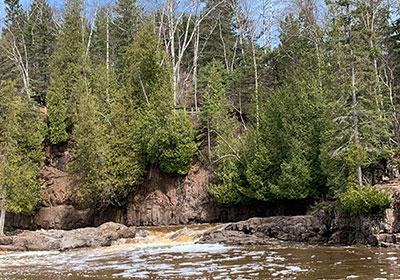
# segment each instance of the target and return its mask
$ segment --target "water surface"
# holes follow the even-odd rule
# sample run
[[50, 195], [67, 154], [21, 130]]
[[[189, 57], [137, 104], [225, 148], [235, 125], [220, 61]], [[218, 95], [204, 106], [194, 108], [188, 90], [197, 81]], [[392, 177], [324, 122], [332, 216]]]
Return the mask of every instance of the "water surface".
[[48, 280], [65, 279], [73, 280], [84, 279], [216, 279], [358, 279], [389, 279], [400, 279], [400, 249], [385, 249], [358, 247], [332, 247], [282, 243], [269, 246], [227, 246], [216, 244], [192, 244], [197, 240], [199, 232], [203, 232], [204, 228], [163, 228], [149, 231], [149, 236], [132, 240], [122, 241], [109, 248], [86, 249], [64, 252], [33, 252], [0, 254], [0, 279], [25, 279], [29, 280], [38, 279]]

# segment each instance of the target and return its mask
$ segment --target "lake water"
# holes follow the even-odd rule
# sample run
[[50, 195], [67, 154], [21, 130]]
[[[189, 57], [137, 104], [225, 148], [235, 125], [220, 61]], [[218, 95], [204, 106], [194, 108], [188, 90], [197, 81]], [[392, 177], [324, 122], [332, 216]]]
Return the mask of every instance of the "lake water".
[[216, 279], [357, 279], [363, 280], [368, 279], [400, 279], [400, 249], [385, 249], [358, 247], [344, 247], [312, 246], [300, 244], [280, 243], [269, 246], [229, 246], [214, 244], [194, 244], [199, 236], [204, 231], [204, 227], [181, 228], [164, 228], [142, 229], [148, 236], [131, 240], [123, 240], [110, 247], [104, 248], [75, 250], [66, 252], [39, 252], [9, 253], [0, 255], [0, 279], [23, 279], [32, 280], [47, 279], [51, 280], [64, 279], [76, 280], [81, 279]]

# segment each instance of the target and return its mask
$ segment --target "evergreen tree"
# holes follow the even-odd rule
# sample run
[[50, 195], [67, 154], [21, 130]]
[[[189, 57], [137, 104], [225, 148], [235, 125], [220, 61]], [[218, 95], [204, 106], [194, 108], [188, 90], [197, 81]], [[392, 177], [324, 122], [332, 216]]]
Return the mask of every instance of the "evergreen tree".
[[25, 38], [26, 18], [26, 14], [23, 10], [19, 0], [6, 0], [4, 2], [6, 9], [5, 23], [2, 32], [0, 45], [1, 49], [0, 56], [0, 80], [5, 81], [11, 79], [15, 81], [18, 89], [22, 88], [29, 94], [29, 80], [28, 61], [26, 61], [27, 55], [27, 47]]
[[81, 97], [77, 113], [77, 121], [73, 128], [72, 135], [73, 148], [72, 157], [68, 170], [71, 181], [71, 191], [75, 204], [81, 207], [113, 205], [121, 205], [130, 192], [134, 191], [137, 185], [141, 183], [145, 174], [145, 157], [141, 149], [141, 141], [138, 127], [140, 127], [138, 116], [131, 103], [132, 99], [126, 90], [118, 84], [114, 74], [100, 65], [91, 71], [90, 79], [89, 94], [85, 94]]
[[114, 68], [119, 78], [126, 66], [124, 59], [125, 53], [129, 47], [133, 40], [141, 22], [141, 10], [137, 4], [137, 0], [119, 0], [116, 5], [114, 9], [114, 19], [112, 23], [111, 29], [113, 34], [113, 48], [115, 52], [115, 57], [113, 58], [114, 64]]
[[328, 178], [329, 185], [338, 191], [348, 184], [365, 185], [364, 178], [361, 171], [368, 166], [388, 156], [389, 121], [385, 116], [385, 109], [379, 100], [382, 93], [377, 70], [374, 65], [377, 50], [373, 43], [375, 30], [367, 28], [364, 19], [371, 16], [366, 10], [367, 6], [362, 2], [337, 2], [330, 3], [329, 17], [331, 24], [328, 28], [327, 47], [325, 64], [325, 87], [327, 91], [327, 101], [323, 161]]
[[85, 45], [83, 40], [82, 27], [82, 2], [79, 0], [69, 0], [67, 3], [64, 27], [57, 40], [57, 47], [51, 58], [50, 67], [51, 74], [50, 77], [50, 84], [47, 97], [47, 101], [50, 141], [54, 144], [61, 143], [68, 140], [68, 133], [75, 121], [75, 117], [80, 96], [87, 90], [86, 72], [87, 62], [85, 58]]
[[261, 117], [259, 132], [253, 131], [248, 139], [247, 148], [244, 154], [247, 180], [249, 184], [241, 190], [249, 198], [265, 200], [282, 199], [297, 199], [316, 196], [324, 193], [325, 177], [321, 169], [321, 164], [319, 159], [321, 148], [322, 114], [322, 96], [317, 82], [311, 77], [284, 85], [267, 101], [266, 108]]
[[135, 111], [134, 102], [128, 91], [123, 87], [116, 90], [111, 103], [111, 111], [109, 118], [111, 124], [107, 139], [108, 146], [107, 150], [105, 167], [107, 171], [106, 177], [107, 183], [107, 192], [112, 201], [120, 202], [127, 197], [130, 192], [135, 190], [136, 186], [142, 182], [146, 173], [146, 157], [142, 147], [140, 130], [141, 124], [140, 115]]
[[209, 188], [210, 193], [215, 197], [217, 201], [224, 203], [236, 203], [242, 201], [242, 196], [239, 192], [240, 184], [240, 157], [239, 152], [240, 144], [240, 140], [237, 135], [239, 133], [237, 120], [231, 116], [230, 106], [226, 97], [222, 76], [224, 72], [224, 67], [222, 63], [214, 59], [211, 63], [201, 70], [202, 74], [208, 82], [202, 95], [203, 99], [201, 103], [200, 121], [203, 134], [203, 138], [206, 145], [206, 152], [209, 162], [215, 168]]
[[141, 116], [141, 132], [143, 147], [149, 162], [153, 164], [158, 164], [163, 171], [170, 173], [186, 174], [189, 170], [192, 162], [193, 155], [196, 150], [196, 145], [194, 142], [194, 133], [187, 115], [174, 112], [173, 95], [173, 90], [171, 82], [171, 67], [164, 58], [165, 56], [164, 52], [159, 50], [158, 44], [159, 40], [155, 34], [154, 26], [150, 22], [145, 22], [141, 27], [133, 42], [127, 51], [125, 57], [127, 65], [124, 72], [124, 78], [127, 82], [127, 91], [131, 93], [133, 105], [136, 110]]
[[94, 206], [102, 197], [105, 183], [104, 176], [104, 158], [106, 151], [104, 148], [105, 144], [105, 130], [97, 115], [97, 110], [94, 97], [90, 94], [85, 94], [81, 96], [77, 113], [77, 121], [74, 127], [72, 136], [73, 146], [71, 161], [68, 170], [70, 177], [72, 196], [75, 203], [82, 207]]
[[55, 24], [53, 21], [53, 14], [48, 4], [45, 0], [36, 0], [32, 3], [26, 27], [26, 37], [28, 53], [29, 66], [32, 94], [39, 103], [45, 105], [45, 97], [49, 84], [50, 78], [49, 61], [54, 49], [56, 34], [56, 29]]
[[243, 152], [243, 166], [247, 183], [241, 189], [241, 193], [251, 199], [265, 200], [286, 199], [300, 199], [308, 197], [314, 197], [325, 192], [325, 176], [322, 171], [320, 159], [323, 107], [323, 93], [319, 80], [318, 61], [315, 47], [305, 21], [300, 17], [289, 15], [281, 25], [281, 42], [274, 54], [279, 58], [276, 71], [280, 77], [276, 92], [268, 96], [261, 114], [258, 130], [254, 124], [246, 134], [246, 145]]
[[19, 213], [32, 214], [41, 201], [41, 191], [38, 177], [44, 160], [43, 152], [43, 144], [45, 132], [43, 123], [40, 118], [38, 109], [26, 95], [21, 96], [17, 92], [13, 83], [9, 82], [2, 82], [0, 89], [0, 153], [2, 156], [0, 162], [0, 177], [2, 202], [1, 203], [0, 228], [0, 235], [3, 235], [5, 209], [11, 212]]
[[91, 62], [96, 65], [102, 64], [108, 66], [110, 70], [111, 66], [111, 62], [115, 60], [114, 53], [114, 33], [111, 32], [111, 13], [108, 6], [103, 6], [105, 7], [101, 7], [100, 11], [98, 12], [94, 21], [94, 30], [91, 48], [90, 53], [91, 58]]
[[237, 38], [235, 32], [237, 30], [237, 26], [235, 26], [235, 14], [233, 8], [237, 5], [235, 0], [222, 1], [220, 0], [207, 0], [205, 9], [207, 10], [212, 9], [212, 12], [205, 18], [200, 27], [200, 46], [204, 46], [199, 59], [199, 65], [204, 66], [213, 59], [217, 59], [224, 62], [224, 65], [227, 69], [232, 70], [238, 66], [239, 62], [238, 55], [241, 50], [237, 49]]

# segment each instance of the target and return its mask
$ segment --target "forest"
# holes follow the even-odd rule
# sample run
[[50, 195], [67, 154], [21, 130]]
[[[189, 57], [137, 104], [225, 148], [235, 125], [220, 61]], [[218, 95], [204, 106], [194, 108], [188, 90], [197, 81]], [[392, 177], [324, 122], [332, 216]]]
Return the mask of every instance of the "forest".
[[0, 44], [0, 162], [1, 208], [12, 212], [33, 214], [41, 202], [40, 171], [44, 163], [43, 149], [47, 145], [68, 144], [71, 148], [71, 159], [68, 165], [71, 193], [75, 204], [83, 208], [109, 204], [118, 205], [143, 182], [149, 166], [156, 166], [166, 173], [185, 175], [196, 160], [213, 172], [207, 189], [219, 203], [238, 205], [255, 201], [266, 201], [333, 198], [339, 200], [344, 210], [361, 213], [379, 211], [390, 206], [390, 196], [371, 186], [395, 174], [399, 164], [400, 119], [400, 34], [399, 3], [380, 0], [291, 1], [279, 17], [277, 10], [284, 2], [265, 0], [258, 2], [243, 0], [197, 0], [182, 2], [167, 0], [148, 5], [131, 0], [101, 3], [66, 0], [65, 5], [57, 9], [44, 0], [35, 0], [26, 8], [17, 0], [4, 0], [5, 8]]

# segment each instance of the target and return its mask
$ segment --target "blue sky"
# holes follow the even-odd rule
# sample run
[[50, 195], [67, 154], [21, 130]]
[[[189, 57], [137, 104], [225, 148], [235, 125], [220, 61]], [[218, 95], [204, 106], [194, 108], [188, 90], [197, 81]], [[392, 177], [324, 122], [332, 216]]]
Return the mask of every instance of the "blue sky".
[[[274, 24], [273, 45], [276, 45], [278, 41], [278, 23], [277, 18], [282, 18], [282, 15], [290, 12], [290, 1], [281, 0], [275, 2], [274, 11]], [[256, 23], [259, 27], [261, 26], [260, 17], [261, 5], [262, 1], [258, 0], [257, 1], [251, 0], [246, 1], [248, 5], [249, 12], [257, 17]], [[58, 10], [61, 10], [64, 4], [64, 0], [47, 0], [50, 5]], [[5, 7], [4, 0], [0, 0], [0, 28], [3, 24], [5, 15]], [[115, 0], [86, 0], [86, 7], [90, 10], [92, 5], [99, 2], [101, 3], [106, 1], [111, 2]], [[28, 9], [33, 0], [19, 0], [25, 10]], [[145, 5], [153, 2], [157, 0], [141, 0], [137, 1]], [[261, 38], [259, 41], [260, 45], [262, 42]], [[257, 31], [261, 33], [261, 29]]]
[[[5, 13], [5, 7], [4, 0], [0, 0], [0, 25], [1, 25], [4, 19]], [[48, 0], [51, 6], [55, 6], [58, 7], [58, 6], [63, 4], [63, 0]], [[27, 9], [31, 3], [33, 1], [31, 0], [20, 0], [20, 2], [25, 10], [26, 9]]]

